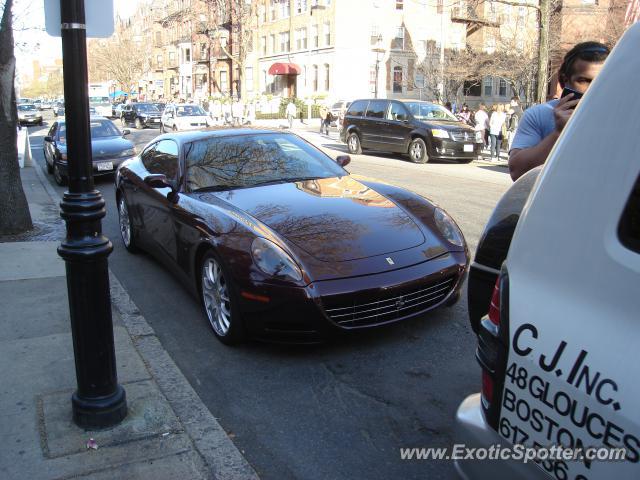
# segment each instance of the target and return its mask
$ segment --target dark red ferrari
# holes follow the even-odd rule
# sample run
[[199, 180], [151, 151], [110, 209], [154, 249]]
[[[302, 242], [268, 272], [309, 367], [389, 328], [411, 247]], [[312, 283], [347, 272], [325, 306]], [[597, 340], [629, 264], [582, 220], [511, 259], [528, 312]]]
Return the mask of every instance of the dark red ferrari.
[[253, 129], [223, 129], [160, 135], [137, 156], [121, 164], [115, 177], [122, 240], [130, 252], [143, 248], [168, 266], [199, 298], [216, 337], [230, 345], [248, 336], [298, 342], [317, 341], [333, 331], [361, 329], [404, 320], [441, 305], [451, 305], [457, 300], [469, 258], [463, 235], [453, 220], [441, 209], [419, 195], [394, 186], [352, 178], [343, 168], [350, 160], [344, 155], [334, 160], [301, 138], [288, 132]]

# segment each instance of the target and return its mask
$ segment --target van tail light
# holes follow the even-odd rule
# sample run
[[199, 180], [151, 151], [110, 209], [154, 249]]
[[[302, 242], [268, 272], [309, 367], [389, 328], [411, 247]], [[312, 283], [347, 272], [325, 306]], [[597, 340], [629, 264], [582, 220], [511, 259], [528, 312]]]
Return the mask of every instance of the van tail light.
[[509, 337], [508, 332], [508, 275], [504, 267], [496, 281], [492, 295], [489, 313], [482, 318], [478, 334], [478, 346], [476, 352], [476, 358], [482, 368], [482, 384], [481, 395], [483, 411], [488, 424], [497, 430], [508, 354]]

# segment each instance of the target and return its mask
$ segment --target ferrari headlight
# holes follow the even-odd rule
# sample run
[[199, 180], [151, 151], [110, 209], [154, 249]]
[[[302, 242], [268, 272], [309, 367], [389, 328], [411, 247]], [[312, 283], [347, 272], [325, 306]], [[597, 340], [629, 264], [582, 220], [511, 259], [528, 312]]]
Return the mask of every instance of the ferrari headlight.
[[302, 279], [302, 272], [294, 260], [286, 252], [273, 242], [261, 237], [258, 237], [253, 241], [251, 250], [253, 259], [255, 263], [261, 271], [268, 275], [287, 280], [298, 281]]
[[464, 238], [461, 231], [450, 216], [443, 210], [439, 208], [435, 208], [434, 213], [434, 219], [437, 227], [442, 234], [451, 244], [462, 247], [464, 243]]
[[433, 137], [446, 139], [450, 139], [449, 134], [447, 130], [439, 129], [431, 129], [431, 134], [432, 132]]

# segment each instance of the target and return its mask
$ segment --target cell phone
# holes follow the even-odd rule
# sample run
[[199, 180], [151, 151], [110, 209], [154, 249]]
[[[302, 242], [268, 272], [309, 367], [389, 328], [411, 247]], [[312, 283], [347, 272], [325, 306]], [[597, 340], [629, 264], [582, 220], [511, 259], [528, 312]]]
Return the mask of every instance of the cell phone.
[[583, 94], [583, 93], [578, 92], [568, 87], [564, 87], [562, 92], [561, 97], [562, 98], [570, 94], [571, 92], [573, 96], [571, 100], [578, 100], [582, 98]]

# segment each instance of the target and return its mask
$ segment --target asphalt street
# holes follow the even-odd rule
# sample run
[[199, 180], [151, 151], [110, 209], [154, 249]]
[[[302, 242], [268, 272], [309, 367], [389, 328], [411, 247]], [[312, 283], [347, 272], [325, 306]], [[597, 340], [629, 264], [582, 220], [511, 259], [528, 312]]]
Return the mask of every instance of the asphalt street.
[[[230, 349], [216, 340], [197, 301], [156, 261], [144, 253], [133, 255], [125, 250], [120, 240], [112, 177], [95, 182], [107, 202], [107, 214], [102, 227], [115, 246], [108, 263], [188, 380], [262, 479], [416, 479], [457, 478], [451, 461], [402, 461], [399, 448], [414, 447], [451, 446], [454, 442], [452, 429], [454, 413], [462, 399], [480, 389], [480, 370], [474, 358], [475, 342], [467, 317], [466, 293], [457, 305], [430, 313], [410, 321], [313, 346], [285, 346], [252, 342]], [[472, 251], [496, 202], [511, 183], [506, 168], [491, 165], [430, 163], [418, 166], [397, 155], [355, 155], [347, 169], [353, 174], [376, 178], [416, 191], [445, 208], [460, 224]], [[307, 131], [302, 135], [334, 157], [347, 150], [336, 138], [335, 132], [329, 137]], [[34, 158], [43, 169], [42, 140], [49, 127], [29, 127]], [[140, 149], [159, 133], [157, 129], [133, 130], [130, 137]], [[61, 196], [65, 191], [48, 177]]]

